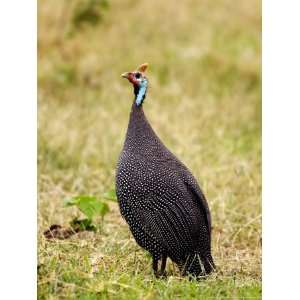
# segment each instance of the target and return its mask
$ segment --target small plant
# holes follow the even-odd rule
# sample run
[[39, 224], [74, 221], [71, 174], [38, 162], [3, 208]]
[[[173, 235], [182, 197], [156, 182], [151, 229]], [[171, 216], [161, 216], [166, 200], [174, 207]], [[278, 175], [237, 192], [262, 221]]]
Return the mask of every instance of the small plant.
[[78, 1], [73, 13], [72, 20], [73, 26], [76, 28], [80, 28], [83, 24], [96, 25], [102, 19], [103, 15], [103, 11], [108, 8], [108, 1], [106, 0], [81, 0], [79, 1]]
[[[76, 216], [70, 223], [71, 227], [76, 231], [88, 230], [91, 231], [96, 231], [98, 228], [103, 227], [104, 219], [105, 215], [109, 212], [109, 206], [105, 200], [116, 201], [116, 195], [114, 190], [107, 192], [101, 197], [101, 199], [95, 196], [89, 195], [81, 195], [68, 198], [64, 199], [64, 206], [67, 207], [71, 206], [75, 206], [84, 214], [86, 218], [80, 219]], [[96, 225], [95, 221], [97, 217], [101, 217], [101, 222], [100, 227]]]
[[97, 229], [96, 225], [92, 223], [92, 220], [90, 219], [78, 219], [78, 217], [75, 217], [70, 223], [70, 224], [72, 228], [75, 232], [83, 231], [87, 230], [88, 231], [96, 231]]
[[110, 190], [112, 191], [105, 192], [102, 196], [104, 199], [112, 201], [117, 202], [117, 199], [115, 190]]

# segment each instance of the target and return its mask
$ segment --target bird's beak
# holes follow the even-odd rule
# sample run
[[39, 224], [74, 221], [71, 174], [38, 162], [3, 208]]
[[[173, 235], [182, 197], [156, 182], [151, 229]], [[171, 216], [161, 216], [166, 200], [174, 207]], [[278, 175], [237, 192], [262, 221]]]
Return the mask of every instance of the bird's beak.
[[121, 77], [126, 78], [128, 79], [129, 73], [130, 72], [126, 72], [122, 74]]

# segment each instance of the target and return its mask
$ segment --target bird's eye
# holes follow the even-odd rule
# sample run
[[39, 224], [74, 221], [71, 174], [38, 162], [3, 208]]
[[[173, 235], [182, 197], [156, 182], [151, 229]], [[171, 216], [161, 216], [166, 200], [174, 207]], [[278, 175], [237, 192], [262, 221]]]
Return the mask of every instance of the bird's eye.
[[140, 73], [136, 73], [135, 77], [138, 79], [142, 76], [141, 75]]

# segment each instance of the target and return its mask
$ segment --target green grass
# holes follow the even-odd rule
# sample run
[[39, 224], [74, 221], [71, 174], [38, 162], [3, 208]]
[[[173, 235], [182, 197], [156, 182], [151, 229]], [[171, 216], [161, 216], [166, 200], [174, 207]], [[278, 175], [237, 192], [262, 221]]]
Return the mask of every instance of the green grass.
[[[38, 27], [39, 60], [38, 69], [38, 187], [39, 191], [38, 208], [38, 299], [261, 299], [261, 151], [260, 2], [244, 0], [234, 2], [227, 0], [176, 1], [166, 0], [141, 1], [123, 0], [111, 0], [97, 25], [87, 25], [74, 31], [70, 25], [75, 0], [39, 0]], [[77, 214], [76, 208], [63, 208], [63, 200], [66, 196], [81, 195], [100, 195], [113, 188], [116, 162], [124, 140], [132, 98], [132, 88], [119, 74], [133, 69], [143, 62], [149, 62], [148, 77], [151, 84], [143, 107], [153, 127], [164, 142], [192, 171], [201, 184], [210, 204], [213, 222], [213, 255], [219, 271], [197, 283], [180, 277], [177, 269], [168, 262], [168, 279], [156, 279], [151, 273], [151, 258], [137, 246], [120, 214], [116, 203], [110, 203], [111, 210], [105, 217], [103, 233], [79, 233], [68, 240], [51, 242], [44, 239], [42, 232], [54, 223], [65, 225]]]

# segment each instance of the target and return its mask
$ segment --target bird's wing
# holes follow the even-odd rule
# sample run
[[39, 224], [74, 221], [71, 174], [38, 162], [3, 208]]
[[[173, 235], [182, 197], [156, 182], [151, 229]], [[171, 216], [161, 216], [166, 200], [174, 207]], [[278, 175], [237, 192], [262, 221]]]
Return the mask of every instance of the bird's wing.
[[178, 202], [168, 203], [168, 205], [157, 208], [144, 207], [143, 209], [139, 209], [138, 213], [141, 217], [144, 229], [151, 234], [155, 236], [156, 240], [158, 240], [167, 251], [170, 256], [177, 259], [179, 258], [184, 259], [187, 249], [195, 249], [197, 246], [197, 242], [194, 237], [195, 225], [191, 216], [192, 212], [190, 208], [184, 206], [184, 202]]
[[200, 239], [205, 239], [205, 243], [210, 241], [209, 233], [207, 229], [205, 216], [199, 206], [194, 200], [189, 190], [183, 181], [177, 178], [177, 185], [173, 185], [170, 190], [171, 183], [166, 178], [165, 187], [158, 188], [153, 195], [149, 195], [144, 199], [142, 207], [138, 205], [131, 208], [140, 221], [144, 230], [155, 237], [167, 251], [169, 256], [175, 260], [181, 259], [185, 259], [187, 251], [195, 250], [199, 245]]
[[211, 216], [207, 201], [197, 182], [194, 178], [193, 176], [187, 176], [184, 180], [185, 183], [188, 190], [189, 191], [201, 210], [202, 210], [205, 217], [207, 226], [209, 233], [211, 232]]
[[179, 180], [183, 182], [194, 200], [203, 213], [205, 217], [208, 230], [210, 235], [211, 231], [211, 216], [207, 201], [202, 191], [195, 178], [188, 168], [173, 154], [166, 148], [164, 149], [168, 152], [167, 160], [165, 157], [163, 163], [161, 164], [165, 164], [167, 168], [172, 168], [173, 172], [178, 174]]
[[211, 231], [211, 216], [207, 201], [202, 191], [195, 178], [186, 166], [175, 157], [173, 159], [173, 168], [177, 171], [180, 178], [184, 183], [187, 189], [195, 202], [201, 210], [203, 212], [206, 222], [207, 227], [210, 235]]

